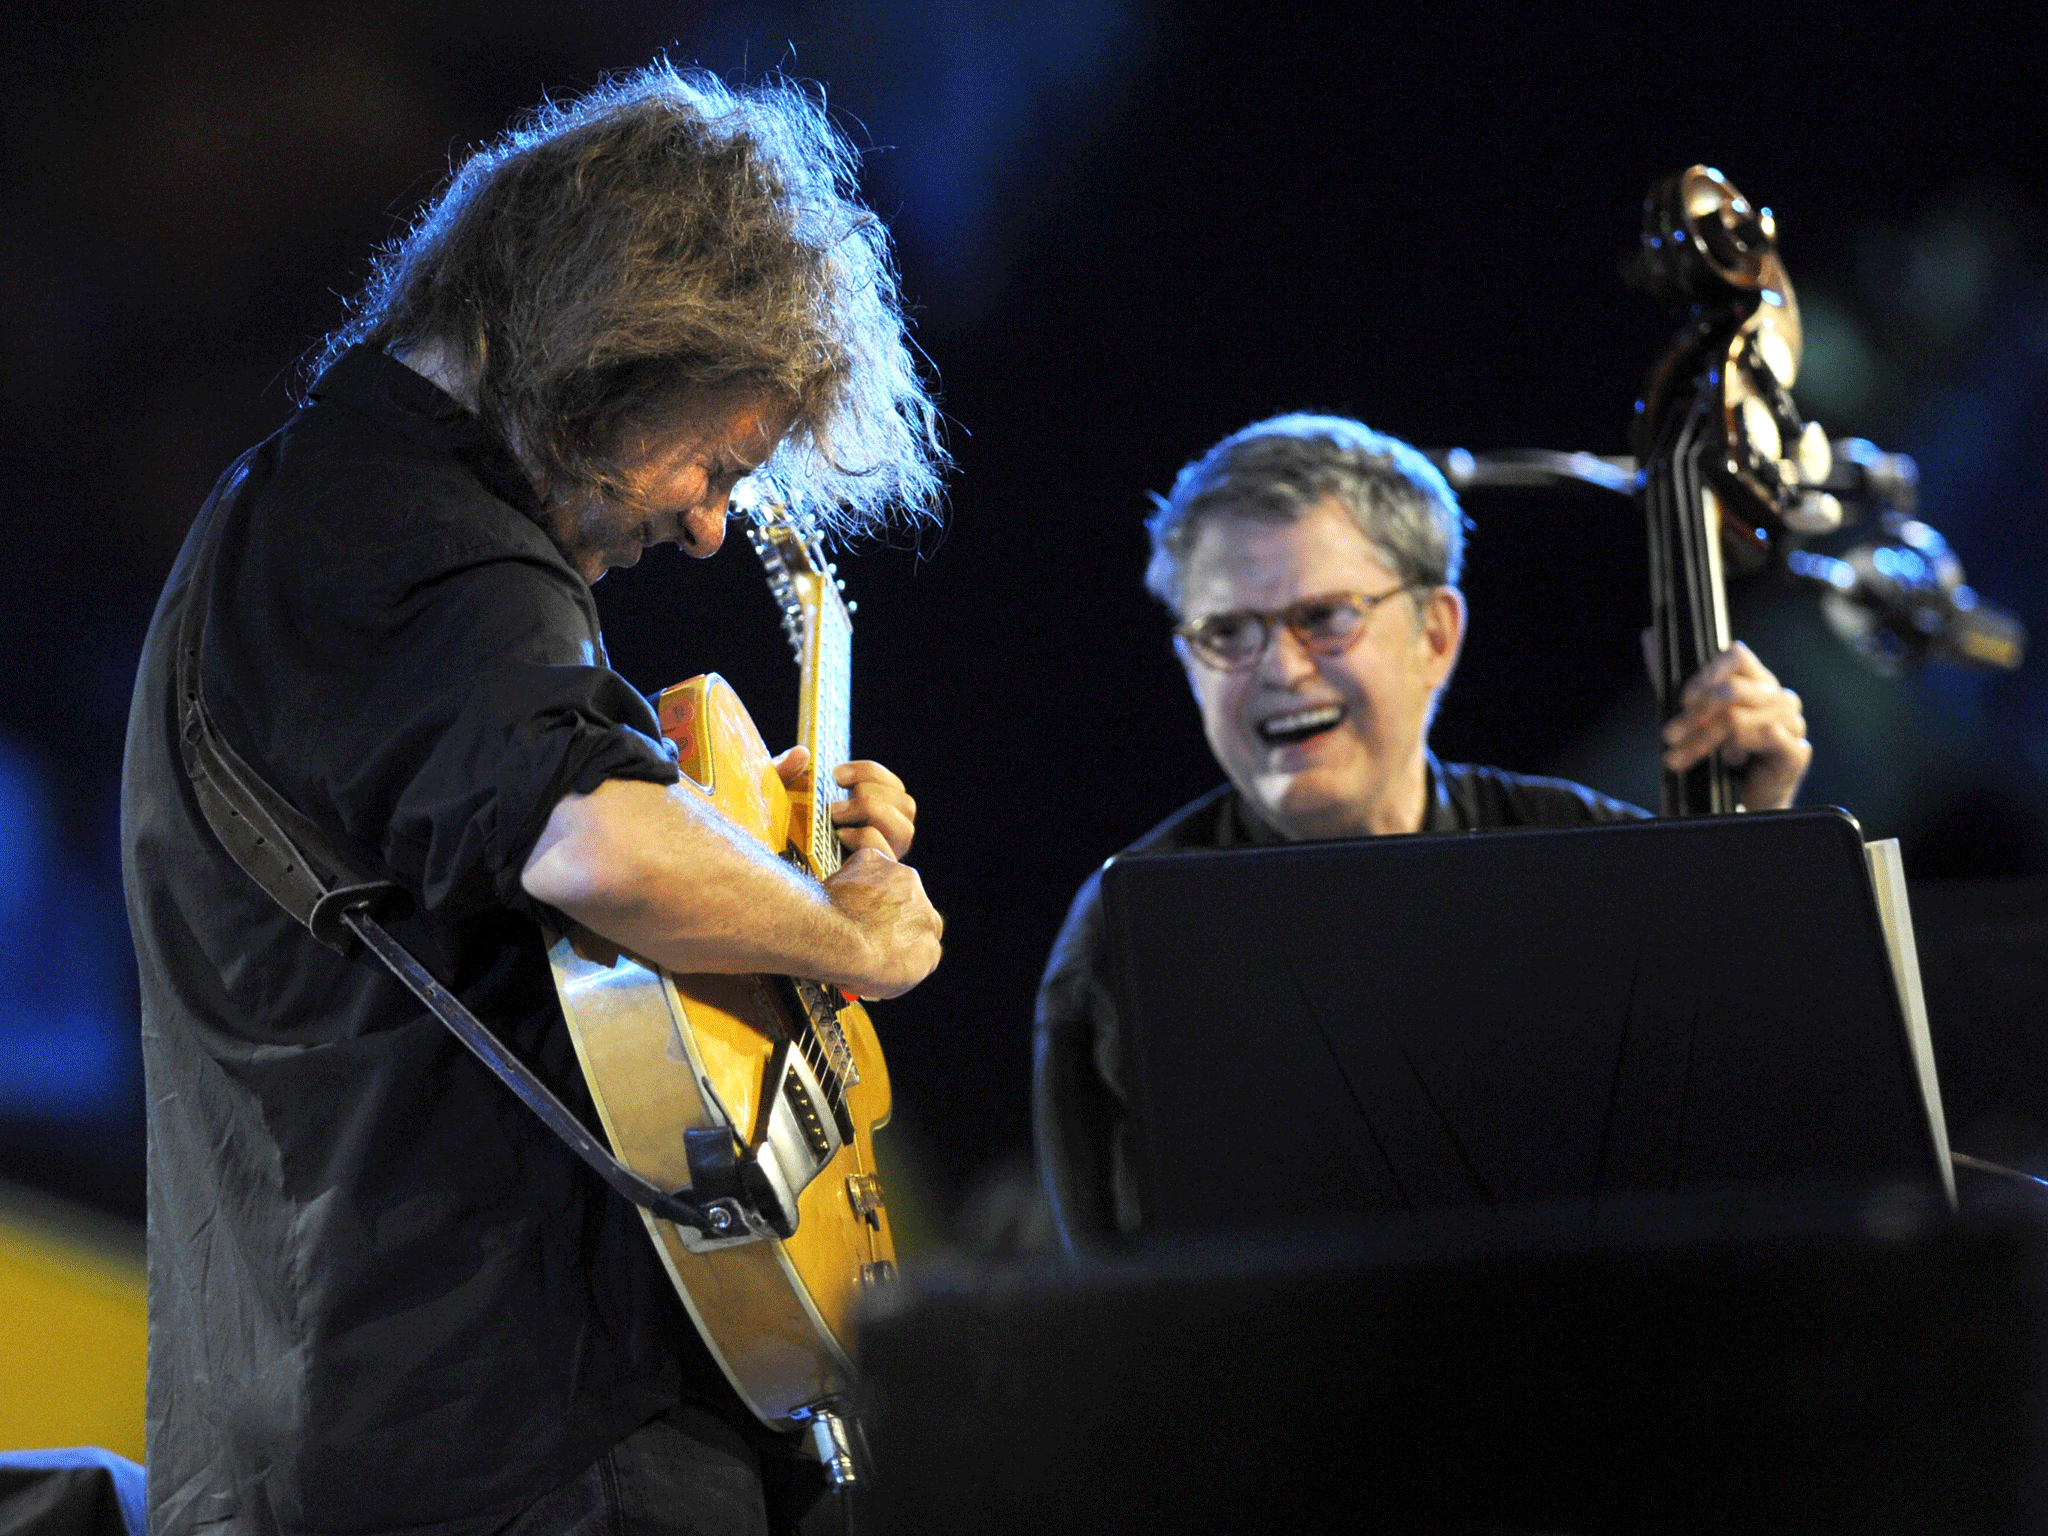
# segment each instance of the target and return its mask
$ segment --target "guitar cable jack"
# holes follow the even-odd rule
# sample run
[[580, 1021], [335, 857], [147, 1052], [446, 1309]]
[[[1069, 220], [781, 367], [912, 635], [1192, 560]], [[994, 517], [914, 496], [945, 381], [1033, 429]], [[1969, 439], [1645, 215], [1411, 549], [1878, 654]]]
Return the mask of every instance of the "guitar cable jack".
[[833, 1493], [843, 1495], [851, 1492], [862, 1480], [854, 1454], [849, 1426], [843, 1415], [833, 1409], [820, 1406], [807, 1410], [806, 1416], [813, 1449], [823, 1468]]

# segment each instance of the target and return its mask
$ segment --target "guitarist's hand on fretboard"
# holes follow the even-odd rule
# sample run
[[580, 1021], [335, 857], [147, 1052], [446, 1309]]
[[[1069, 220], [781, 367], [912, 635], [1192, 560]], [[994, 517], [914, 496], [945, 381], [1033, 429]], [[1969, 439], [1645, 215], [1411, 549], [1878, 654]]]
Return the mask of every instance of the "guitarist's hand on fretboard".
[[[849, 793], [832, 807], [832, 819], [850, 856], [823, 884], [837, 908], [857, 925], [871, 950], [872, 977], [866, 980], [838, 979], [860, 998], [881, 999], [900, 995], [921, 981], [938, 963], [943, 920], [929, 902], [915, 872], [900, 864], [914, 837], [916, 804], [897, 775], [877, 762], [860, 760], [839, 765], [832, 776]], [[789, 748], [773, 760], [783, 783], [793, 793], [809, 793], [809, 754], [801, 746]]]
[[[833, 778], [848, 794], [832, 804], [831, 819], [847, 852], [870, 848], [902, 861], [914, 840], [916, 805], [899, 776], [881, 764], [867, 759], [839, 764], [833, 771]], [[778, 774], [791, 794], [809, 794], [809, 752], [799, 746], [787, 749], [774, 760]]]
[[866, 759], [842, 764], [834, 772], [835, 780], [848, 791], [847, 797], [834, 805], [831, 815], [841, 840], [851, 852], [866, 847], [900, 860], [907, 856], [915, 831], [916, 804], [899, 777], [883, 765]]

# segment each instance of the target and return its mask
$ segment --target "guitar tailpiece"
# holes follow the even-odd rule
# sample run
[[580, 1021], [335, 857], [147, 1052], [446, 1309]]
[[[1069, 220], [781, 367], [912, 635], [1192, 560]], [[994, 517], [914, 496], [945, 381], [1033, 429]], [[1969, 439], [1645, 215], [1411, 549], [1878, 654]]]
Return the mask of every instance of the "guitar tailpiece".
[[702, 1222], [696, 1228], [702, 1240], [720, 1242], [743, 1239], [765, 1232], [785, 1239], [794, 1234], [796, 1222], [794, 1193], [780, 1167], [767, 1165], [762, 1154], [769, 1149], [746, 1150], [727, 1127], [710, 1127], [684, 1131], [685, 1153], [691, 1179], [690, 1190], [701, 1203]]

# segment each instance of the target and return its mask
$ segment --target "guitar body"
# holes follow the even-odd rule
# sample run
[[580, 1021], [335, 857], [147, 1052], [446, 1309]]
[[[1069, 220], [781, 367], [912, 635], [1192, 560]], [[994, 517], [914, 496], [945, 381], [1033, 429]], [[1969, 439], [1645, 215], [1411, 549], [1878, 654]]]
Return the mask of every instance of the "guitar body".
[[[844, 1397], [852, 1384], [854, 1319], [864, 1291], [894, 1277], [894, 1250], [873, 1157], [872, 1132], [890, 1116], [890, 1088], [882, 1052], [865, 1010], [829, 988], [765, 976], [671, 975], [579, 929], [554, 941], [551, 958], [565, 1017], [602, 1124], [620, 1161], [667, 1191], [693, 1185], [684, 1132], [727, 1127], [739, 1145], [759, 1153], [780, 1145], [794, 1194], [795, 1230], [785, 1237], [757, 1226], [728, 1240], [711, 1240], [642, 1211], [661, 1258], [705, 1341], [741, 1398], [770, 1426], [794, 1430], [816, 1409]], [[698, 792], [762, 845], [817, 872], [802, 832], [814, 825], [806, 797], [786, 792], [763, 741], [733, 690], [714, 674], [677, 684], [658, 701], [664, 734], [677, 745], [685, 793]]]

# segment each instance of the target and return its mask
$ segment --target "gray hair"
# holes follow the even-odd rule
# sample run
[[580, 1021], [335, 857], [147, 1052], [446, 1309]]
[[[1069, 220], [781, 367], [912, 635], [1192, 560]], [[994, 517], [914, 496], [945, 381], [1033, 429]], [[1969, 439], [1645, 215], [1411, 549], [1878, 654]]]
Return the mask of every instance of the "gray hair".
[[1226, 438], [1180, 471], [1168, 497], [1153, 497], [1158, 510], [1146, 521], [1153, 549], [1145, 579], [1148, 590], [1179, 614], [1184, 563], [1203, 520], [1223, 514], [1279, 521], [1300, 519], [1321, 501], [1334, 497], [1405, 584], [1454, 587], [1461, 576], [1465, 523], [1456, 495], [1436, 468], [1415, 448], [1346, 417], [1291, 413], [1255, 423]]
[[383, 254], [346, 324], [329, 338], [315, 373], [352, 344], [444, 345], [473, 382], [477, 414], [536, 469], [545, 495], [584, 488], [619, 496], [630, 490], [618, 454], [626, 431], [706, 400], [759, 396], [790, 409], [795, 424], [766, 467], [784, 497], [842, 534], [878, 529], [899, 508], [913, 521], [936, 514], [944, 453], [935, 408], [910, 350], [886, 229], [858, 197], [855, 150], [828, 120], [821, 97], [779, 78], [748, 89], [660, 61], [570, 101], [548, 104], [465, 162], [405, 236]]

